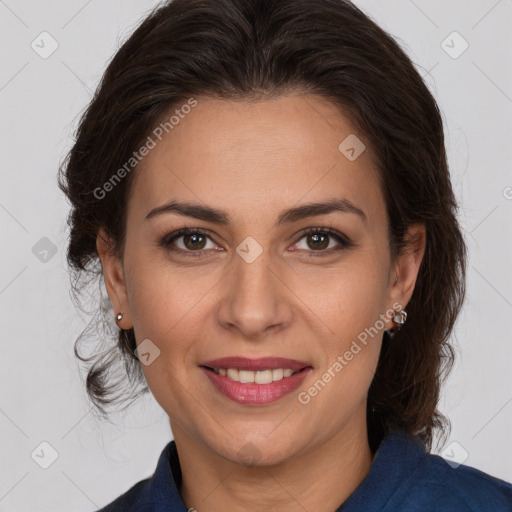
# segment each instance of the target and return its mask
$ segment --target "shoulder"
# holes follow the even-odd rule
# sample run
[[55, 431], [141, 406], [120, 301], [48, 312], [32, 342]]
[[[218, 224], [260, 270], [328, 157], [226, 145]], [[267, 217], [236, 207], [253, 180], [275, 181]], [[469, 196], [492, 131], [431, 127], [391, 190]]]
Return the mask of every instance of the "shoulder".
[[150, 512], [152, 509], [152, 504], [149, 489], [151, 478], [147, 478], [138, 482], [113, 501], [98, 511], [99, 512]]
[[451, 464], [441, 456], [426, 452], [419, 438], [404, 431], [395, 431], [386, 436], [381, 443], [367, 479], [342, 510], [348, 512], [359, 510], [368, 510], [385, 512], [512, 512], [512, 484], [470, 466]]
[[179, 467], [179, 461], [175, 444], [173, 439], [163, 450], [159, 458], [155, 471], [153, 475], [136, 483], [120, 496], [96, 512], [182, 512], [187, 510], [181, 498], [179, 491], [179, 485], [181, 478], [181, 471]]
[[408, 501], [428, 504], [429, 510], [434, 511], [447, 511], [456, 512], [460, 511], [475, 512], [512, 512], [512, 484], [467, 465], [452, 466], [443, 458], [438, 455], [430, 454], [424, 454], [412, 475], [409, 482], [408, 497], [404, 497], [404, 510], [406, 510]]

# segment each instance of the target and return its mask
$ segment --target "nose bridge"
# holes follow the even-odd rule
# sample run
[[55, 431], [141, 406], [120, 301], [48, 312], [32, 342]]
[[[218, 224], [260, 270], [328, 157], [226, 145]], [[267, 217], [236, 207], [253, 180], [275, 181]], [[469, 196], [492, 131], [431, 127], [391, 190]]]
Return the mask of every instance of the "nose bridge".
[[242, 242], [238, 248], [232, 264], [234, 268], [219, 311], [219, 320], [225, 327], [236, 328], [246, 337], [259, 337], [271, 328], [275, 329], [280, 325], [286, 323], [290, 317], [289, 305], [286, 304], [282, 288], [283, 286], [272, 263], [270, 250], [258, 245], [260, 249], [250, 240], [246, 243]]
[[251, 298], [257, 298], [268, 299], [272, 295], [273, 282], [276, 276], [272, 270], [269, 250], [265, 249], [262, 253], [253, 260], [255, 261], [246, 260], [242, 255], [235, 259], [235, 276], [236, 282], [235, 289], [239, 299]]

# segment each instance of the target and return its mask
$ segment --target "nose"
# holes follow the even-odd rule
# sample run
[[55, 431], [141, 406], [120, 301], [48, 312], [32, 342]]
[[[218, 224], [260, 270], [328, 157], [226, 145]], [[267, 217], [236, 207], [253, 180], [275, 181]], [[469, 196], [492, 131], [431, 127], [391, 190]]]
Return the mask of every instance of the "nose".
[[262, 253], [253, 261], [249, 263], [237, 254], [234, 258], [232, 270], [225, 281], [218, 310], [218, 321], [223, 328], [230, 330], [238, 337], [254, 340], [263, 339], [272, 334], [276, 334], [290, 325], [293, 317], [293, 310], [291, 300], [292, 293], [285, 283], [285, 273], [276, 263], [271, 261], [271, 256], [268, 250], [264, 248]]

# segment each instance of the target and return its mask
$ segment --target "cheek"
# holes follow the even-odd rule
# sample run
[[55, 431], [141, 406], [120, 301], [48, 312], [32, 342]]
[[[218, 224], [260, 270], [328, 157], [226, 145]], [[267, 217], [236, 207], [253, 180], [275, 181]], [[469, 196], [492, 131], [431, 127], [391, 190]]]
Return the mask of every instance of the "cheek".
[[148, 338], [157, 347], [158, 356], [149, 366], [141, 365], [146, 381], [154, 397], [164, 410], [169, 411], [187, 410], [190, 406], [190, 401], [195, 404], [193, 389], [187, 390], [183, 387], [190, 379], [190, 368], [195, 362], [195, 351], [198, 340], [204, 339], [205, 323], [205, 306], [208, 301], [205, 296], [214, 283], [207, 285], [204, 276], [194, 276], [194, 270], [182, 271], [158, 266], [149, 262], [145, 265], [138, 264], [136, 273], [133, 277], [130, 293], [130, 306], [133, 311], [133, 322], [137, 344]]
[[189, 325], [194, 316], [194, 311], [197, 307], [209, 288], [208, 281], [201, 277], [198, 267], [180, 268], [175, 264], [171, 264], [166, 258], [165, 252], [159, 248], [152, 251], [134, 251], [125, 259], [129, 277], [128, 295], [134, 324], [138, 333], [137, 340], [147, 338], [161, 340], [174, 337], [173, 333], [182, 329], [184, 325]]
[[331, 390], [335, 393], [354, 393], [354, 397], [364, 394], [372, 379], [379, 357], [383, 325], [381, 318], [386, 312], [386, 263], [378, 262], [374, 251], [361, 251], [347, 263], [329, 271], [316, 272], [315, 276], [301, 277], [295, 284], [294, 290], [307, 306], [308, 322], [315, 327], [316, 346], [320, 353], [321, 365], [326, 372], [329, 368], [338, 377], [333, 379], [336, 383]]
[[196, 363], [198, 342], [211, 332], [205, 324], [211, 319], [211, 312], [215, 305], [212, 302], [212, 295], [221, 276], [214, 272], [202, 271], [198, 266], [178, 269], [167, 262], [161, 257], [139, 255], [137, 259], [133, 257], [129, 294], [130, 306], [137, 344], [148, 338], [158, 349], [158, 358], [151, 364], [142, 368], [149, 386], [158, 402], [167, 410], [172, 405], [161, 402], [179, 400], [180, 392], [169, 394], [169, 390], [178, 390], [191, 376], [187, 373]]
[[371, 326], [385, 311], [387, 291], [387, 277], [385, 264], [378, 260], [373, 251], [366, 250], [355, 253], [335, 267], [327, 268], [317, 268], [295, 273], [293, 288], [297, 296], [301, 298], [307, 306], [333, 330], [340, 336], [347, 334], [353, 335], [355, 330]]
[[[340, 272], [325, 281], [325, 299], [318, 298], [316, 305], [311, 307], [315, 314], [322, 319], [321, 330], [315, 333], [318, 352], [321, 353], [321, 369], [312, 389], [305, 389], [304, 392], [320, 397], [312, 406], [318, 414], [324, 416], [326, 428], [337, 428], [340, 422], [346, 421], [347, 416], [358, 410], [365, 399], [376, 369], [381, 348], [382, 334], [379, 321], [380, 315], [385, 313], [384, 306], [384, 296], [378, 273], [367, 268], [365, 272], [353, 271], [345, 273], [340, 279]], [[340, 410], [338, 415], [324, 415], [324, 410]], [[314, 297], [310, 294], [310, 300], [307, 304], [314, 303]]]

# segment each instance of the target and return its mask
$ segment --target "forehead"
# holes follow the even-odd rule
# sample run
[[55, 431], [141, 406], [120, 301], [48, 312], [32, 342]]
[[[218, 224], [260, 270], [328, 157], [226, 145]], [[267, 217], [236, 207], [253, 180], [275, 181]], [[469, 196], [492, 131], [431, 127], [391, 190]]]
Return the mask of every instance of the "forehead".
[[[363, 206], [368, 217], [382, 214], [384, 204], [373, 163], [373, 156], [364, 135], [358, 134], [349, 119], [332, 103], [318, 96], [296, 94], [275, 99], [256, 102], [225, 100], [197, 96], [197, 105], [187, 114], [182, 114], [169, 132], [164, 131], [160, 140], [152, 135], [156, 144], [143, 159], [136, 169], [128, 206], [129, 212], [145, 216], [151, 209], [172, 199], [187, 200], [233, 211], [234, 218], [244, 212], [253, 217], [256, 208], [260, 217], [303, 202], [314, 202], [341, 196]], [[349, 159], [339, 146], [346, 140], [350, 142], [349, 146], [363, 143], [367, 148], [355, 159]], [[178, 107], [173, 108], [166, 120], [173, 114]], [[359, 152], [363, 146], [356, 146]]]

